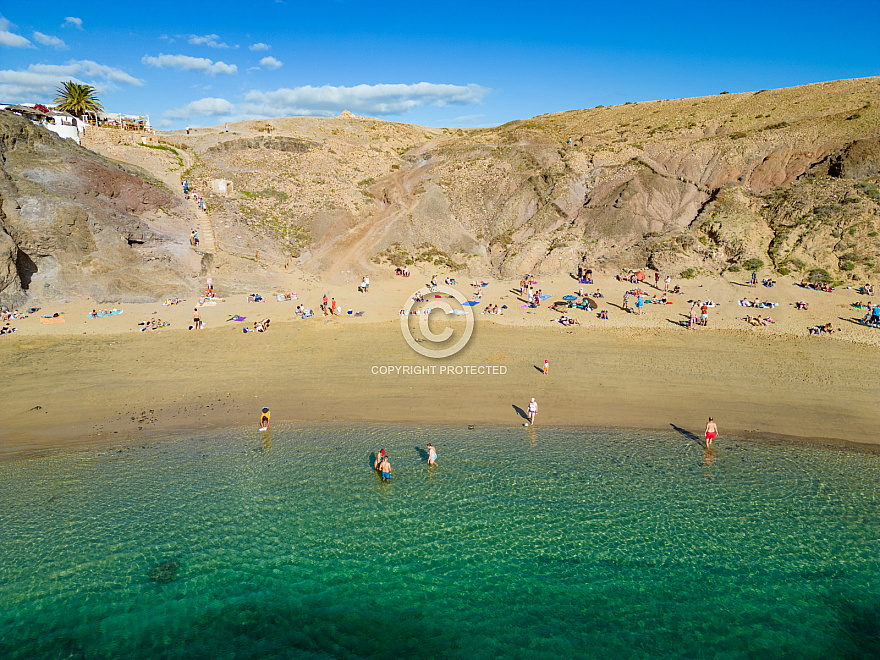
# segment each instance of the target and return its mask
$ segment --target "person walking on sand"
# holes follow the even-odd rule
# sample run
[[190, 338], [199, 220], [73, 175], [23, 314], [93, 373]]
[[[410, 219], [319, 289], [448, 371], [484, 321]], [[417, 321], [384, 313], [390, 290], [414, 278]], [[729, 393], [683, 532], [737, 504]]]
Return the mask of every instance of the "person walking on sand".
[[707, 447], [711, 446], [712, 442], [717, 436], [717, 426], [710, 415], [705, 432], [706, 444]]
[[545, 376], [549, 374], [549, 360], [545, 360], [543, 368], [543, 372]]
[[381, 472], [382, 480], [388, 482], [386, 481], [390, 481], [391, 471], [392, 471], [388, 457], [385, 455], [379, 465], [379, 471]]
[[337, 304], [335, 300], [335, 298], [331, 298], [331, 315], [337, 315], [338, 313]]
[[428, 457], [427, 464], [430, 466], [436, 465], [437, 453], [436, 449], [433, 444], [429, 443], [427, 445]]
[[528, 406], [528, 410], [529, 424], [534, 426], [536, 415], [538, 411], [538, 406], [535, 398], [532, 398]]
[[665, 278], [664, 283], [665, 281], [665, 286], [664, 291], [669, 291], [671, 280], [671, 278], [668, 274]]

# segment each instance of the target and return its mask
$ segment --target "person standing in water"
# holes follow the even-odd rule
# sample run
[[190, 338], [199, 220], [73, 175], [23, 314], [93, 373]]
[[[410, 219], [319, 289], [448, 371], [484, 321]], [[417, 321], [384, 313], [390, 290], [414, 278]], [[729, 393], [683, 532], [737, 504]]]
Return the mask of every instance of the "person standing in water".
[[380, 463], [379, 468], [383, 481], [390, 481], [391, 472], [391, 468], [389, 460], [386, 454]]
[[536, 415], [538, 411], [538, 407], [535, 398], [532, 398], [528, 406], [528, 411], [529, 423], [534, 426]]
[[710, 415], [705, 432], [706, 444], [707, 447], [711, 446], [712, 442], [717, 436], [717, 426]]
[[377, 472], [379, 470], [381, 462], [384, 460], [386, 453], [383, 447], [378, 453], [374, 462], [374, 468]]
[[427, 445], [428, 457], [427, 464], [430, 466], [436, 465], [437, 451], [433, 444], [429, 443]]

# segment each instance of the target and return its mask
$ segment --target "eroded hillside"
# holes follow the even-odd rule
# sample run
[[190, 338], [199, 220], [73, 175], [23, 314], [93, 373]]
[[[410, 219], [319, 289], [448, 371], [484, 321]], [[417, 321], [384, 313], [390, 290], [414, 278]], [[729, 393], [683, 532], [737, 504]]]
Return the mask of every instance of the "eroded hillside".
[[[209, 178], [233, 179], [236, 195], [211, 201], [218, 210], [239, 218], [315, 271], [341, 271], [386, 261], [423, 260], [502, 274], [570, 269], [579, 260], [611, 266], [654, 266], [669, 269], [717, 272], [756, 258], [782, 272], [823, 269], [836, 278], [868, 276], [877, 269], [878, 238], [877, 156], [880, 133], [880, 79], [870, 78], [775, 90], [604, 107], [546, 115], [482, 130], [429, 129], [349, 116], [331, 119], [298, 118], [236, 124], [233, 133], [173, 138], [189, 142], [199, 159], [193, 174], [206, 186]], [[285, 151], [271, 145], [286, 136], [301, 141], [301, 151]], [[266, 135], [260, 144], [241, 139], [242, 135]]]

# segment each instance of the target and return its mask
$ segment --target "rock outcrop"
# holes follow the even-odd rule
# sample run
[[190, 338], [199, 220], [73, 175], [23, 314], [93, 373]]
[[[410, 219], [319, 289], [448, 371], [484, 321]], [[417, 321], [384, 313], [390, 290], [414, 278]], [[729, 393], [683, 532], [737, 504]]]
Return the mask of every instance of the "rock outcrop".
[[161, 216], [179, 204], [171, 193], [148, 180], [143, 173], [109, 161], [22, 118], [0, 111], [0, 303], [9, 306], [21, 305], [29, 296], [50, 297], [86, 295], [102, 301], [151, 300], [189, 290], [188, 272], [198, 268], [198, 256], [179, 251], [179, 241], [154, 227], [148, 216]]

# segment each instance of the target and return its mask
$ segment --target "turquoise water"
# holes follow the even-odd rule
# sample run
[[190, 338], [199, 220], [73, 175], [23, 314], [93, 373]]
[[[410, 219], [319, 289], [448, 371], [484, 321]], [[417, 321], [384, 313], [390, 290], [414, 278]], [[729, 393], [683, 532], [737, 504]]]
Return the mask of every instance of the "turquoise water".
[[[880, 656], [880, 462], [875, 455], [825, 448], [725, 440], [709, 455], [687, 435], [616, 431], [535, 429], [320, 428], [275, 428], [270, 435], [247, 430], [190, 436], [137, 448], [74, 452], [0, 463], [0, 658], [544, 658], [577, 657], [635, 658], [852, 658]], [[394, 469], [392, 482], [384, 485], [370, 467], [371, 452], [386, 447]], [[427, 441], [438, 445], [438, 466], [427, 468], [423, 451]]]

